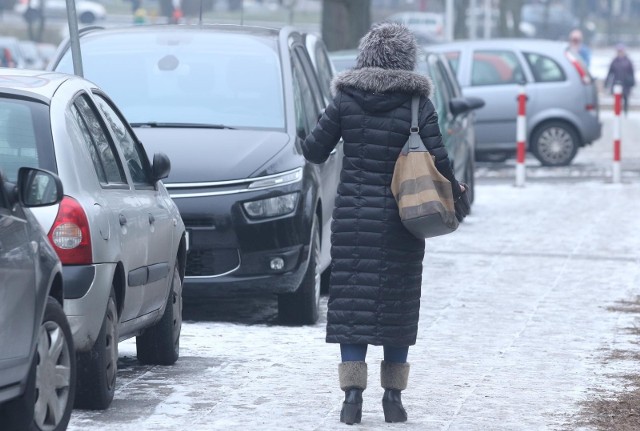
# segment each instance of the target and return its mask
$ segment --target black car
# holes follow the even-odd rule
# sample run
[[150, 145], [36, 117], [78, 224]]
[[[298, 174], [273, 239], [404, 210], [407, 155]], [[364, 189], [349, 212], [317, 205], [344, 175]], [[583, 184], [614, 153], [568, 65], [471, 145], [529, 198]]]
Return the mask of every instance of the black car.
[[[62, 307], [63, 297], [62, 270], [60, 262], [38, 222], [27, 207], [49, 206], [58, 203], [62, 198], [62, 185], [56, 175], [39, 169], [22, 167], [18, 172], [17, 186], [5, 180], [0, 171], [0, 403], [0, 430], [60, 431], [66, 429], [74, 401], [76, 369], [74, 345], [69, 325]], [[4, 111], [0, 103], [0, 116]]]
[[[83, 32], [81, 38], [84, 75], [105, 89], [120, 107], [147, 148], [168, 154], [172, 162], [172, 171], [165, 184], [179, 208], [189, 234], [190, 250], [187, 259], [185, 292], [270, 292], [278, 295], [279, 318], [285, 323], [308, 324], [317, 321], [322, 272], [328, 268], [330, 261], [330, 224], [342, 160], [341, 147], [321, 166], [306, 163], [299, 145], [316, 124], [326, 102], [302, 33], [290, 28], [274, 29], [230, 25], [202, 26], [143, 26], [126, 29], [96, 29]], [[51, 64], [56, 71], [73, 72], [69, 44]]]

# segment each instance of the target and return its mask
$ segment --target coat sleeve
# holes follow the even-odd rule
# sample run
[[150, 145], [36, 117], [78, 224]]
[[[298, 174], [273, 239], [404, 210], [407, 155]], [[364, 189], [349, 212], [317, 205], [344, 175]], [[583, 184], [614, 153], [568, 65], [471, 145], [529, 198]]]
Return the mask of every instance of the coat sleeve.
[[419, 122], [419, 133], [423, 142], [429, 151], [435, 158], [435, 163], [436, 167], [441, 174], [451, 182], [454, 200], [461, 195], [460, 187], [458, 182], [454, 175], [451, 162], [448, 156], [447, 150], [444, 146], [441, 133], [439, 127], [437, 114], [431, 100], [427, 98], [423, 98], [421, 102]]
[[313, 163], [320, 164], [326, 161], [337, 144], [341, 136], [340, 101], [342, 93], [339, 92], [325, 110], [313, 131], [308, 135], [302, 145], [302, 150], [305, 158]]

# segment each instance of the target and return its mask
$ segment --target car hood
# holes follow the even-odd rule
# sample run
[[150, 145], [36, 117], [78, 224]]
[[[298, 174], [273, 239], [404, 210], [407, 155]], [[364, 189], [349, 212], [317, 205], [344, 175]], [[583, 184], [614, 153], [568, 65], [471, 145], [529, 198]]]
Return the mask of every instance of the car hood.
[[171, 171], [169, 177], [162, 181], [166, 184], [222, 181], [249, 178], [256, 175], [261, 168], [289, 143], [289, 135], [282, 131], [194, 129], [176, 128], [153, 128], [139, 127], [134, 130], [145, 148], [151, 161], [154, 153], [163, 152], [171, 159]]

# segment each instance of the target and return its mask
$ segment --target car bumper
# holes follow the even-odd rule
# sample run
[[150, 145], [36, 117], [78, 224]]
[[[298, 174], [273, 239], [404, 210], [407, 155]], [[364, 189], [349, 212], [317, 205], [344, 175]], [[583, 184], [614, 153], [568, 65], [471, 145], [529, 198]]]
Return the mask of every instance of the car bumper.
[[[245, 214], [242, 202], [259, 199], [266, 196], [247, 193], [224, 196], [213, 196], [175, 199], [189, 235], [189, 248], [185, 281], [185, 290], [230, 291], [256, 291], [276, 293], [290, 292], [296, 290], [302, 279], [308, 262], [309, 218], [304, 212], [305, 206], [301, 196], [293, 213], [284, 216], [260, 220], [252, 220]], [[284, 194], [298, 191], [295, 189], [284, 189], [277, 192]]]
[[88, 351], [94, 345], [102, 325], [111, 288], [116, 264], [104, 264], [63, 266], [64, 292], [64, 310], [70, 326], [76, 350], [81, 351]]

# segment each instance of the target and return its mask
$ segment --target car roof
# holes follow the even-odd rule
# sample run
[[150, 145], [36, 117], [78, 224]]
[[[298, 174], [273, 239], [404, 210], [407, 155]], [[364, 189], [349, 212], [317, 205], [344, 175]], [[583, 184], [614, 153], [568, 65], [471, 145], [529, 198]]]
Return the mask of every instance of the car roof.
[[281, 29], [277, 28], [228, 24], [204, 24], [200, 25], [152, 25], [111, 28], [94, 27], [86, 29], [80, 36], [106, 34], [125, 34], [148, 33], [164, 33], [168, 31], [182, 31], [186, 32], [191, 31], [209, 31], [218, 33], [222, 32], [240, 34], [246, 34], [258, 37], [273, 37], [277, 38], [282, 31], [287, 31], [287, 27]]
[[30, 70], [10, 68], [0, 68], [0, 94], [9, 94], [29, 97], [37, 99], [47, 103], [51, 100], [55, 92], [62, 83], [74, 77], [66, 74], [36, 70]]
[[487, 49], [506, 49], [529, 50], [533, 50], [541, 52], [548, 51], [555, 52], [565, 50], [569, 46], [567, 42], [545, 40], [546, 39], [521, 39], [497, 38], [499, 39], [462, 40], [440, 44], [427, 45], [427, 49], [435, 51], [447, 51], [452, 49], [463, 49], [467, 47]]

